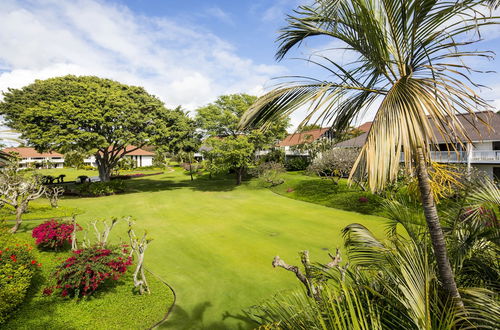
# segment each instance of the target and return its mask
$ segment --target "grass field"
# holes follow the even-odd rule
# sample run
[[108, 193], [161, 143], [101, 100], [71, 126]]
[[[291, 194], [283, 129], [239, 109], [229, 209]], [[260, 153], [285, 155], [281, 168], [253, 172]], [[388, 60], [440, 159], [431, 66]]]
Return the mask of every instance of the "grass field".
[[[340, 210], [284, 197], [250, 183], [235, 188], [233, 178], [208, 180], [203, 178], [191, 182], [188, 176], [178, 170], [163, 175], [127, 180], [129, 193], [97, 198], [68, 198], [59, 202], [62, 207], [83, 210], [78, 220], [86, 229], [89, 220], [114, 216], [131, 216], [135, 218], [137, 227], [147, 230], [154, 240], [147, 251], [146, 266], [174, 286], [178, 299], [173, 314], [163, 326], [174, 329], [206, 328], [211, 329], [232, 329], [253, 327], [243, 317], [241, 310], [272, 296], [277, 291], [299, 287], [298, 283], [292, 274], [281, 269], [272, 269], [271, 262], [274, 256], [279, 255], [290, 264], [299, 264], [298, 251], [306, 249], [310, 251], [312, 260], [319, 262], [328, 262], [327, 252], [342, 246], [340, 230], [352, 222], [362, 223], [379, 235], [383, 236], [383, 218]], [[124, 222], [115, 229], [115, 236], [126, 237], [126, 226]]]

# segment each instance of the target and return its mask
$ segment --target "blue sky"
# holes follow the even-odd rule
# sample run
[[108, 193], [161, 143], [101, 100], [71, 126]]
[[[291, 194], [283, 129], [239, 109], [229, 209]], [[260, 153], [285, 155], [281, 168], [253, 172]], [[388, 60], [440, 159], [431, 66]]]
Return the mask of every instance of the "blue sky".
[[[18, 88], [30, 83], [35, 79], [41, 79], [68, 74], [90, 74], [114, 79], [125, 83], [144, 86], [149, 92], [158, 96], [170, 107], [181, 105], [191, 111], [212, 101], [221, 94], [241, 92], [260, 95], [274, 84], [271, 78], [291, 74], [316, 74], [317, 70], [299, 61], [287, 60], [278, 63], [274, 60], [277, 32], [285, 23], [285, 15], [307, 0], [223, 0], [217, 1], [195, 0], [0, 0], [0, 90], [5, 90], [9, 87]], [[497, 73], [478, 77], [479, 81], [493, 88], [482, 92], [500, 109], [500, 81]], [[336, 46], [335, 42], [320, 39], [307, 42], [291, 56], [306, 56], [317, 50]], [[500, 53], [500, 27], [487, 29], [484, 35], [485, 41], [479, 46]], [[489, 62], [474, 62], [476, 67], [488, 70], [497, 70], [499, 61]], [[349, 55], [338, 51], [328, 54], [338, 61], [349, 60]], [[303, 114], [292, 117], [293, 124], [297, 125]], [[369, 119], [373, 113], [369, 111], [365, 118], [359, 118], [358, 122]]]

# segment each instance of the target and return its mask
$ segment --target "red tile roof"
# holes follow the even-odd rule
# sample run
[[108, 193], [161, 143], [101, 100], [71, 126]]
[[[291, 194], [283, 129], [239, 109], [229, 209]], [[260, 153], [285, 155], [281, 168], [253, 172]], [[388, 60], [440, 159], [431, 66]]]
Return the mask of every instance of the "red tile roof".
[[368, 132], [370, 129], [372, 125], [372, 124], [371, 120], [370, 122], [366, 122], [361, 125], [358, 127], [356, 128], [359, 130], [363, 132]]
[[[147, 151], [143, 149], [140, 148], [131, 152], [127, 153], [127, 155], [140, 156], [138, 155], [145, 156], [154, 156], [154, 152]], [[137, 147], [133, 146], [127, 146], [126, 149], [127, 151], [133, 149]]]
[[299, 133], [289, 134], [284, 140], [280, 141], [278, 145], [282, 147], [287, 146], [292, 146], [304, 143], [309, 143], [314, 141], [318, 139], [325, 133], [331, 129], [329, 128], [319, 128], [321, 129], [316, 129]]
[[55, 152], [47, 152], [41, 153], [37, 152], [34, 148], [28, 147], [9, 147], [11, 148], [7, 148], [3, 149], [3, 152], [8, 153], [15, 153], [19, 155], [19, 157], [23, 158], [44, 157], [63, 157], [63, 155], [59, 153]]

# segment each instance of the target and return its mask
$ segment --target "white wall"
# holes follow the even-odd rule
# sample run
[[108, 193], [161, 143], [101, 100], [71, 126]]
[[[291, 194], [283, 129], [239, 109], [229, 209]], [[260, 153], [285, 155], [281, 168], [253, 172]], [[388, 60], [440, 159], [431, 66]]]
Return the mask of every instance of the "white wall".
[[489, 178], [493, 179], [493, 165], [487, 165], [473, 164], [472, 166], [477, 168], [485, 173]]

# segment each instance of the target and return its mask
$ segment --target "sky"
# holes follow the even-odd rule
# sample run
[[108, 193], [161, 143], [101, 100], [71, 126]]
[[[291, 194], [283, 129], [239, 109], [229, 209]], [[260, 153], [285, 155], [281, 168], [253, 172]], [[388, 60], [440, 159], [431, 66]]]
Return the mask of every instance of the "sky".
[[[0, 0], [0, 91], [24, 86], [36, 80], [69, 74], [82, 75], [95, 75], [116, 80], [127, 84], [143, 86], [149, 92], [159, 97], [169, 107], [181, 106], [193, 113], [197, 108], [213, 101], [220, 95], [239, 92], [260, 95], [273, 86], [275, 77], [299, 74], [315, 75], [316, 69], [302, 61], [289, 58], [279, 62], [274, 59], [278, 32], [286, 23], [286, 14], [309, 0], [73, 0]], [[497, 72], [479, 77], [480, 82], [492, 88], [482, 90], [482, 94], [500, 109], [500, 80]], [[336, 43], [328, 40], [312, 40], [303, 44], [299, 50], [292, 52], [291, 57], [306, 57], [319, 49], [331, 48]], [[486, 31], [479, 46], [500, 53], [500, 27], [493, 27]], [[496, 70], [500, 62], [496, 61], [474, 63], [479, 69]], [[350, 55], [338, 51], [328, 54], [340, 62], [348, 60]], [[297, 126], [305, 113], [299, 113], [292, 117], [293, 128]], [[358, 118], [358, 123], [371, 119], [374, 111], [368, 111], [364, 118]]]

